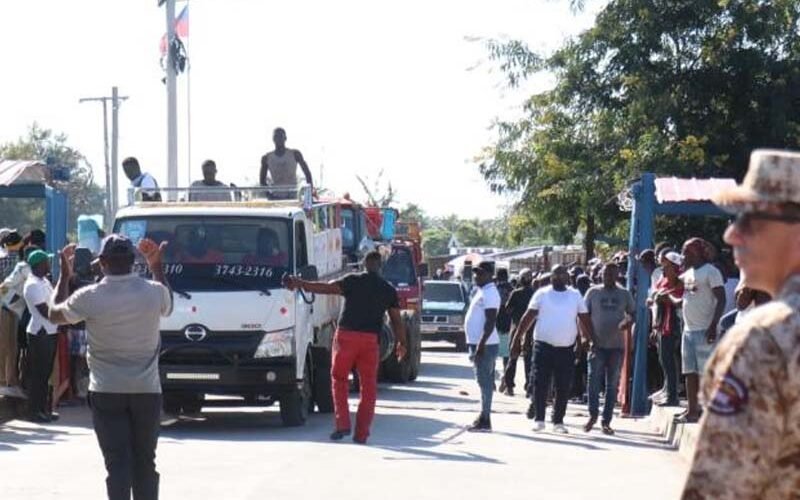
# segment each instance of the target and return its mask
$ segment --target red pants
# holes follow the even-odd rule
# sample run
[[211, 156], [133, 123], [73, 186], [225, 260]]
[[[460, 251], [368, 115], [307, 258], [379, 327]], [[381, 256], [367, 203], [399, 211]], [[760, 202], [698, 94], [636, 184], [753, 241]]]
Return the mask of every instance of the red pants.
[[333, 357], [331, 374], [336, 426], [336, 430], [351, 430], [348, 399], [349, 391], [349, 376], [354, 365], [359, 375], [360, 383], [360, 403], [358, 408], [354, 438], [365, 441], [369, 435], [369, 430], [374, 416], [377, 393], [377, 375], [379, 352], [378, 335], [370, 333], [347, 330], [339, 328], [336, 332], [333, 343]]

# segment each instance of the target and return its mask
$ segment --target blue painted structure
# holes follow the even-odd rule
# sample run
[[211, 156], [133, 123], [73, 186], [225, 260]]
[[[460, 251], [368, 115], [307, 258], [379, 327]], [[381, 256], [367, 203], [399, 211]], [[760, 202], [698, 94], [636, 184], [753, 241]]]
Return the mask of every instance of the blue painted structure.
[[[42, 184], [15, 184], [8, 186], [0, 186], [0, 198], [37, 198], [45, 200], [45, 227], [47, 251], [55, 254], [67, 243], [68, 209], [66, 193], [60, 191], [50, 186]], [[54, 276], [58, 275], [59, 260], [54, 258], [52, 271]]]
[[647, 292], [650, 286], [650, 276], [639, 264], [635, 257], [643, 250], [654, 246], [654, 224], [656, 215], [679, 215], [731, 217], [709, 201], [676, 202], [658, 203], [655, 194], [655, 174], [645, 172], [640, 179], [631, 186], [634, 202], [631, 218], [629, 246], [628, 277], [635, 276], [636, 280], [628, 280], [628, 288], [634, 295], [636, 307], [634, 346], [633, 384], [631, 398], [631, 415], [642, 416], [649, 412], [649, 403], [647, 389], [647, 351], [649, 331], [648, 311], [646, 306]]

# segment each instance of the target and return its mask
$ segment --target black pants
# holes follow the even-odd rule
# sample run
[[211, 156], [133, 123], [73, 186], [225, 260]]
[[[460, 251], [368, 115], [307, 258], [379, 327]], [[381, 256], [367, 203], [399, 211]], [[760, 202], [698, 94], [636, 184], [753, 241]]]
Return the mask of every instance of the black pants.
[[27, 339], [28, 349], [28, 360], [27, 364], [28, 374], [29, 408], [32, 414], [41, 413], [50, 414], [49, 395], [49, 379], [52, 372], [57, 346], [57, 335], [51, 335], [44, 333], [34, 335], [29, 334]]
[[553, 424], [562, 424], [565, 415], [573, 378], [575, 357], [574, 352], [574, 346], [562, 347], [556, 347], [544, 342], [535, 341], [533, 348], [533, 396], [535, 408], [535, 421], [544, 421], [548, 395], [551, 385], [551, 381], [555, 379], [555, 389], [556, 395], [552, 418]]
[[92, 411], [94, 428], [102, 451], [108, 476], [106, 480], [108, 500], [130, 500], [132, 491], [134, 500], [158, 500], [159, 476], [155, 467], [155, 454], [160, 428], [161, 394], [124, 394], [91, 392], [89, 398]]
[[675, 353], [679, 336], [675, 334], [664, 336], [660, 334], [658, 342], [659, 357], [661, 366], [666, 384], [667, 399], [669, 403], [673, 404], [678, 402], [678, 370]]
[[[527, 347], [522, 355], [524, 364], [525, 382], [525, 392], [529, 397], [531, 393], [530, 383], [532, 353], [531, 340], [530, 342], [531, 334], [528, 341]], [[505, 378], [506, 386], [512, 389], [515, 389], [515, 381], [517, 369], [517, 364], [518, 358], [509, 358], [508, 364], [505, 368]]]
[[574, 368], [574, 374], [573, 385], [571, 393], [573, 398], [582, 398], [587, 393], [588, 367], [588, 353], [583, 350], [582, 349], [579, 358], [578, 356]]

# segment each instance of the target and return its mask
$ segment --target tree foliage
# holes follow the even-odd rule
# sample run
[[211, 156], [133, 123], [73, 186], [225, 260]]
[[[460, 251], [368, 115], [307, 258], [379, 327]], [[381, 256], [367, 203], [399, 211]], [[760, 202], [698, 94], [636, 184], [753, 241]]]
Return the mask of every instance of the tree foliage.
[[[68, 231], [74, 232], [78, 214], [104, 214], [104, 192], [94, 181], [91, 167], [81, 153], [68, 145], [67, 135], [57, 134], [34, 123], [29, 128], [26, 136], [0, 146], [0, 158], [22, 160], [36, 160], [47, 161], [51, 164], [69, 168], [70, 181], [49, 181], [52, 186], [67, 193], [68, 197]], [[44, 202], [40, 200], [16, 199], [0, 199], [0, 225], [16, 227], [22, 231], [44, 227]]]
[[[610, 236], [624, 236], [621, 222], [629, 216], [616, 208], [615, 195], [644, 172], [685, 177], [743, 177], [751, 150], [758, 147], [793, 148], [800, 147], [800, 1], [785, 0], [612, 0], [598, 15], [594, 26], [547, 56], [533, 53], [522, 42], [494, 43], [489, 45], [490, 56], [499, 63], [512, 87], [533, 74], [546, 71], [555, 75], [555, 86], [526, 100], [520, 120], [497, 122], [498, 140], [485, 150], [481, 171], [495, 191], [513, 191], [521, 193], [516, 212], [556, 240], [569, 241], [579, 228], [585, 231], [590, 246], [595, 232]], [[677, 238], [679, 231], [698, 231], [707, 221], [695, 220], [678, 224], [660, 222], [660, 236]]]

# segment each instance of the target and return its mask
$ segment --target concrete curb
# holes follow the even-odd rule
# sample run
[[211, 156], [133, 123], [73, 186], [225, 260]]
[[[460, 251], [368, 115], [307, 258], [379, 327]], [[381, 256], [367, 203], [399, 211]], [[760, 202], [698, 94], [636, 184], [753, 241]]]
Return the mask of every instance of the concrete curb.
[[668, 444], [678, 451], [681, 457], [689, 462], [693, 457], [700, 429], [697, 423], [688, 424], [675, 422], [674, 417], [685, 410], [680, 407], [660, 407], [654, 405], [648, 418], [650, 424], [654, 431], [662, 435]]

